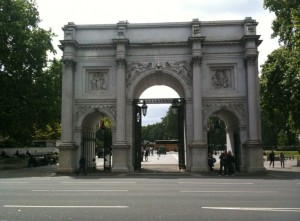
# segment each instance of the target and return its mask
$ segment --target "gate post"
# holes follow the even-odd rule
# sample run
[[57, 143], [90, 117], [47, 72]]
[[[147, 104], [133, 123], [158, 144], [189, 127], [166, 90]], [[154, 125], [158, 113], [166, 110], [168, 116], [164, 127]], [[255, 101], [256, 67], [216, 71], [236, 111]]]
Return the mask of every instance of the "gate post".
[[191, 152], [192, 162], [191, 168], [191, 172], [206, 172], [208, 171], [207, 164], [207, 156], [208, 154], [207, 149], [207, 145], [206, 143], [202, 143], [198, 142], [200, 143], [194, 143], [189, 146]]

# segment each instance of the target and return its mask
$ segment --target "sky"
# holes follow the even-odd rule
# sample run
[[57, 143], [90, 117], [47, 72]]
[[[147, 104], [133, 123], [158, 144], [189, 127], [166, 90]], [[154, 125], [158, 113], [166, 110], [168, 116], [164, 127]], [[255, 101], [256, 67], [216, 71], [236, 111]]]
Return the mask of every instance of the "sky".
[[[36, 0], [37, 6], [40, 16], [41, 21], [40, 26], [45, 29], [51, 29], [57, 35], [53, 40], [53, 44], [57, 52], [56, 57], [61, 59], [62, 53], [58, 47], [59, 40], [63, 40], [63, 34], [62, 27], [69, 22], [73, 22], [76, 24], [114, 24], [126, 20], [130, 23], [145, 23], [168, 22], [187, 22], [197, 18], [201, 21], [234, 20], [242, 20], [246, 17], [251, 17], [259, 23], [257, 27], [257, 34], [260, 35], [263, 42], [259, 47], [259, 65], [262, 65], [266, 60], [268, 55], [279, 46], [277, 39], [271, 39], [272, 30], [271, 25], [272, 21], [275, 17], [274, 13], [271, 13], [263, 8], [263, 0]], [[165, 115], [168, 105], [148, 105], [148, 114], [143, 120], [143, 125], [151, 124], [159, 121]], [[178, 94], [172, 89], [164, 87], [147, 89], [142, 96], [144, 98], [148, 97], [153, 98], [178, 97]]]

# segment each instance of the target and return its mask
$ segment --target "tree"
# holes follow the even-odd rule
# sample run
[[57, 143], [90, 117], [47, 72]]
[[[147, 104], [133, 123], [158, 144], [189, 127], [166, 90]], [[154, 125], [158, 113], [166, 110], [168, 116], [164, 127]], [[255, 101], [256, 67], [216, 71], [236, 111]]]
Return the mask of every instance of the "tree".
[[62, 61], [54, 59], [51, 64], [50, 68], [45, 70], [42, 77], [35, 80], [34, 85], [36, 86], [35, 91], [39, 93], [36, 93], [34, 98], [37, 104], [35, 108], [38, 108], [34, 111], [36, 114], [34, 121], [34, 132], [33, 139], [60, 139], [61, 131], [61, 127], [60, 123], [61, 119], [61, 109], [62, 69]]
[[[39, 96], [45, 92], [46, 86], [39, 84], [47, 74], [44, 70], [47, 65], [47, 52], [55, 52], [51, 42], [53, 35], [51, 30], [47, 31], [38, 27], [39, 19], [39, 14], [36, 8], [34, 0], [1, 0], [0, 5], [0, 97], [0, 136], [15, 140], [19, 143], [23, 144], [31, 140], [34, 130], [34, 125], [41, 125], [44, 120], [51, 117], [39, 109], [47, 103], [47, 97]], [[51, 107], [51, 102], [46, 105]]]
[[[275, 145], [277, 145], [278, 137], [279, 134], [286, 134], [287, 138], [287, 144], [291, 145], [297, 142], [295, 138], [300, 129], [300, 119], [299, 115], [300, 107], [300, 37], [300, 2], [297, 0], [264, 0], [264, 7], [275, 13], [276, 17], [272, 24], [273, 32], [272, 37], [279, 37], [280, 48], [272, 52], [268, 57], [267, 61], [262, 67], [262, 74], [260, 80], [260, 84], [261, 104], [265, 122], [263, 126], [268, 126], [272, 133], [268, 132], [262, 134], [273, 134], [275, 137]], [[263, 136], [263, 140], [267, 140]]]

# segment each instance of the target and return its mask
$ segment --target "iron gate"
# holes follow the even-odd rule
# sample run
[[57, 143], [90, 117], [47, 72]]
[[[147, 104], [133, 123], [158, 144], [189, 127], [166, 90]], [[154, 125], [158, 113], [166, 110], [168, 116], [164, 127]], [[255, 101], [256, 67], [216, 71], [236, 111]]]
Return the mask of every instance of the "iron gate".
[[96, 142], [96, 133], [92, 132], [86, 132], [82, 133], [82, 155], [85, 157], [86, 161], [86, 165], [87, 169], [90, 169], [95, 168], [96, 164], [95, 160]]

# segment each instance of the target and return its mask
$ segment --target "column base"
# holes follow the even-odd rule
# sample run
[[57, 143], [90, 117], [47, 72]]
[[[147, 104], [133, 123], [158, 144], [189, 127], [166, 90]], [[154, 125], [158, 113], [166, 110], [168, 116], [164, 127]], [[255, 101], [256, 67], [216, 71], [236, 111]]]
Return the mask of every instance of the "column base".
[[112, 173], [128, 173], [129, 171], [129, 165], [128, 167], [129, 162], [128, 161], [129, 157], [128, 157], [130, 146], [124, 142], [125, 143], [115, 143], [112, 147], [113, 156], [112, 169]]
[[205, 142], [201, 141], [194, 141], [190, 146], [192, 154], [191, 155], [192, 158], [191, 167], [189, 168], [191, 172], [206, 172], [208, 171], [207, 162], [207, 145]]
[[63, 142], [59, 147], [59, 165], [57, 173], [63, 174], [67, 174], [74, 173], [77, 169], [78, 164], [77, 159], [76, 153], [78, 149], [78, 146], [73, 142]]
[[266, 169], [264, 166], [263, 153], [263, 149], [260, 141], [253, 140], [249, 140], [244, 146], [245, 150], [245, 158], [244, 156], [245, 161], [244, 168], [245, 172], [255, 174], [264, 174], [266, 173]]

